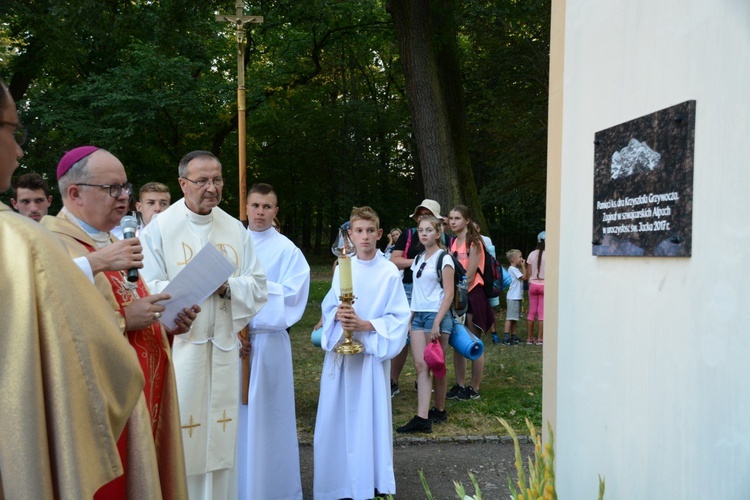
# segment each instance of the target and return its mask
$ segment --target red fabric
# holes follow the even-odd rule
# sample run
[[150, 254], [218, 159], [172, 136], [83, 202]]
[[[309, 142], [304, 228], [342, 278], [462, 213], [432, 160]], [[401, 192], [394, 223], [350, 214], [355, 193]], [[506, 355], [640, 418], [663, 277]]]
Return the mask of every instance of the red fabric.
[[[169, 361], [166, 350], [168, 346], [164, 339], [161, 323], [157, 322], [143, 329], [125, 332], [129, 342], [136, 352], [140, 364], [145, 377], [144, 394], [151, 419], [152, 429], [155, 435], [159, 418], [165, 373], [169, 366]], [[132, 302], [150, 295], [148, 288], [139, 274], [138, 282], [132, 283], [127, 281], [126, 273], [122, 271], [105, 271], [104, 274], [109, 281], [121, 311]], [[77, 240], [91, 252], [95, 251], [94, 247], [82, 241]], [[135, 285], [134, 289], [127, 288]]]
[[[153, 435], [156, 439], [166, 369], [170, 367], [166, 350], [172, 345], [166, 342], [159, 321], [143, 329], [125, 332], [129, 342], [135, 351], [145, 378], [144, 394], [151, 421]], [[105, 271], [104, 273], [109, 281], [121, 311], [129, 304], [140, 298], [150, 295], [147, 286], [139, 275], [138, 281], [132, 284], [127, 281], [126, 273], [119, 271]], [[111, 481], [98, 490], [94, 498], [98, 500], [117, 500], [126, 498], [126, 472], [119, 477]], [[127, 434], [124, 430], [117, 444], [124, 471], [127, 471]], [[95, 252], [95, 248], [85, 242], [77, 240], [91, 252]], [[134, 289], [127, 288], [126, 283], [130, 285], [136, 285]]]
[[[157, 322], [143, 329], [126, 332], [129, 342], [136, 352], [137, 356], [145, 377], [144, 393], [151, 420], [153, 432], [155, 434], [159, 417], [164, 381], [165, 372], [169, 366], [169, 362], [164, 343], [164, 335], [161, 329], [161, 324]], [[130, 290], [125, 286], [127, 279], [124, 272], [118, 271], [106, 271], [104, 273], [110, 282], [116, 298], [122, 309], [139, 298], [148, 296], [149, 292], [144, 281], [140, 278], [132, 285], [137, 285], [136, 289]]]
[[[123, 500], [127, 498], [126, 479], [125, 473], [102, 486], [94, 495], [94, 500]], [[122, 462], [123, 470], [127, 470], [126, 464], [127, 456], [126, 448], [127, 444], [127, 427], [125, 427], [117, 443], [118, 452]]]

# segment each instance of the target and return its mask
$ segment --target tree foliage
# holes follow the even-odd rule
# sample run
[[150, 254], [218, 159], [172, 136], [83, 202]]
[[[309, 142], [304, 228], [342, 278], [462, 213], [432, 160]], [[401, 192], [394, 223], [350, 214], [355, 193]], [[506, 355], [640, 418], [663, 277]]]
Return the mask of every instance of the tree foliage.
[[486, 218], [493, 233], [508, 242], [502, 248], [518, 247], [533, 250], [536, 234], [544, 228], [546, 183], [547, 124], [550, 0], [515, 1], [466, 3], [461, 31], [466, 94], [471, 142], [470, 146], [473, 168]]
[[[228, 182], [222, 208], [238, 214], [237, 183], [236, 46], [232, 24], [215, 22], [215, 13], [234, 13], [232, 0], [133, 0], [125, 3], [106, 0], [7, 0], [0, 5], [0, 73], [18, 103], [21, 117], [31, 134], [21, 166], [50, 176], [64, 151], [81, 144], [94, 143], [108, 149], [122, 160], [135, 186], [154, 180], [168, 183], [177, 197], [176, 166], [179, 158], [192, 149], [208, 149], [220, 156]], [[264, 16], [264, 23], [247, 27], [246, 72], [248, 118], [248, 182], [271, 182], [279, 192], [283, 230], [307, 251], [327, 254], [333, 232], [354, 205], [371, 205], [380, 213], [383, 227], [402, 226], [425, 192], [421, 164], [427, 154], [411, 118], [402, 54], [393, 22], [383, 1], [287, 0], [257, 0], [247, 2], [245, 13]], [[513, 233], [519, 247], [544, 224], [549, 0], [517, 0], [442, 2], [432, 4], [456, 7], [432, 35], [442, 37], [436, 65], [445, 68], [447, 51], [454, 50], [454, 74], [464, 95], [465, 119], [456, 110], [457, 101], [449, 99], [449, 116], [465, 123], [465, 155], [459, 159], [474, 179], [483, 211], [494, 239]], [[458, 201], [465, 202], [473, 184], [460, 177]]]

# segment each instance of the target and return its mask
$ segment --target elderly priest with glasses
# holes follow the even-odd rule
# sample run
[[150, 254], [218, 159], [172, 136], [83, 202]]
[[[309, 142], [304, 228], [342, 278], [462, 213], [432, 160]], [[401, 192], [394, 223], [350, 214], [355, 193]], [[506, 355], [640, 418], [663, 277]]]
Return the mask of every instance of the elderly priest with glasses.
[[[219, 207], [224, 183], [221, 164], [216, 156], [207, 151], [194, 151], [182, 157], [178, 167], [179, 183], [184, 196], [148, 224], [140, 235], [144, 246], [144, 276], [154, 291], [162, 290], [204, 246], [211, 243], [236, 266], [236, 271], [201, 304], [202, 312], [188, 334], [175, 336], [173, 349], [183, 431], [190, 500], [231, 498], [237, 487], [237, 470], [235, 463], [240, 398], [238, 333], [257, 314], [267, 301], [266, 274], [257, 257], [252, 240], [240, 221], [225, 212]], [[249, 347], [243, 343], [243, 354], [249, 353]]]
[[71, 256], [107, 300], [131, 346], [145, 376], [145, 385], [141, 401], [132, 414], [117, 446], [126, 468], [125, 474], [98, 491], [97, 498], [187, 498], [187, 488], [176, 386], [170, 348], [172, 335], [187, 332], [200, 309], [197, 305], [183, 311], [172, 325], [162, 325], [160, 319], [164, 306], [158, 303], [170, 297], [165, 294], [150, 294], [144, 280], [135, 274], [129, 280], [128, 271], [142, 267], [142, 248], [137, 237], [119, 241], [109, 233], [126, 214], [132, 189], [121, 162], [109, 152], [94, 146], [82, 146], [67, 152], [57, 166], [58, 185], [64, 206], [57, 217], [42, 217], [42, 224], [59, 236]]

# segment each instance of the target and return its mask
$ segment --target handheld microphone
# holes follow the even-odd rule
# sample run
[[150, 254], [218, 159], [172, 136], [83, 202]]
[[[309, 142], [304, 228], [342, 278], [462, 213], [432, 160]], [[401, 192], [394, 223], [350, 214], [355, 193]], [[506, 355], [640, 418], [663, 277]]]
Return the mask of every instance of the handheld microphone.
[[[133, 238], [136, 236], [136, 230], [138, 226], [138, 222], [135, 216], [129, 215], [125, 215], [121, 220], [120, 225], [122, 229], [122, 232], [124, 239]], [[127, 271], [127, 280], [130, 282], [136, 282], [138, 279], [138, 268], [132, 268]]]

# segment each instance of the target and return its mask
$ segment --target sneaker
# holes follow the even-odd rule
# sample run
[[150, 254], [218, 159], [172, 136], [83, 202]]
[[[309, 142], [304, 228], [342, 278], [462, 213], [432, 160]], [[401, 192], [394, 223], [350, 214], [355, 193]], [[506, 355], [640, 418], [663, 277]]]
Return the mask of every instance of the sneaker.
[[534, 341], [530, 339], [527, 339], [526, 344], [527, 345], [534, 345]]
[[537, 346], [542, 346], [543, 344], [543, 340], [537, 340], [536, 343]]
[[497, 332], [492, 332], [492, 340], [493, 344], [498, 344], [501, 342]]
[[429, 420], [430, 420], [434, 423], [439, 423], [447, 421], [447, 410], [441, 411], [434, 407], [429, 410], [428, 416]]
[[400, 392], [399, 390], [398, 383], [391, 381], [391, 398]]
[[519, 345], [521, 341], [516, 335], [512, 335], [510, 339], [510, 344], [515, 345]]
[[457, 384], [456, 384], [448, 391], [446, 395], [446, 399], [459, 399], [457, 395], [461, 394], [464, 389], [464, 387]]
[[398, 433], [432, 433], [432, 422], [429, 418], [425, 419], [418, 416], [414, 416], [408, 423], [396, 429]]
[[461, 391], [462, 392], [458, 395], [457, 399], [462, 401], [466, 401], [474, 399], [480, 399], [480, 394], [474, 390], [472, 386], [468, 385]]
[[502, 343], [504, 345], [511, 345], [511, 338], [510, 334], [505, 333], [504, 336]]

